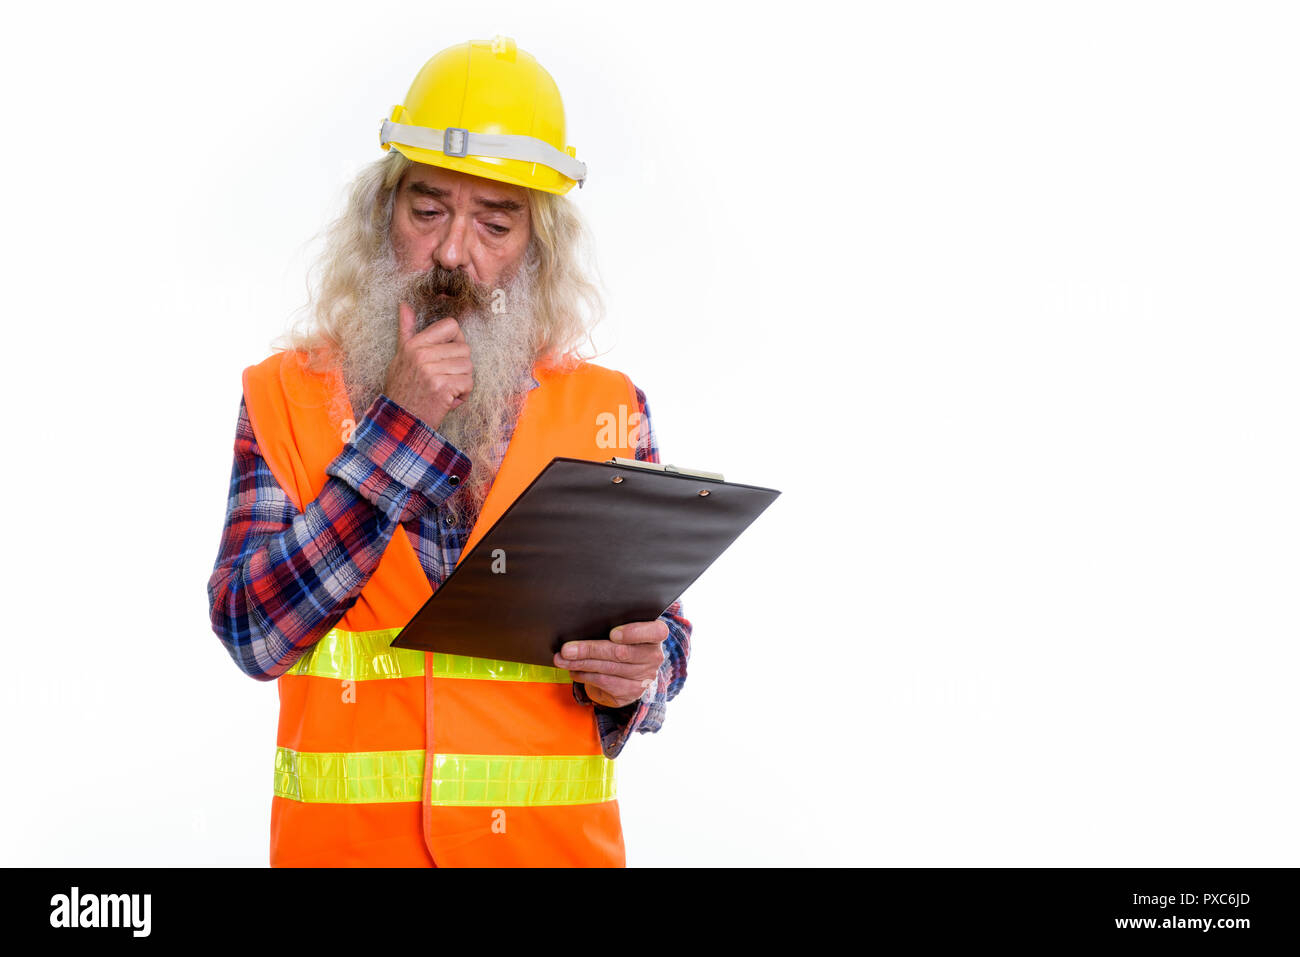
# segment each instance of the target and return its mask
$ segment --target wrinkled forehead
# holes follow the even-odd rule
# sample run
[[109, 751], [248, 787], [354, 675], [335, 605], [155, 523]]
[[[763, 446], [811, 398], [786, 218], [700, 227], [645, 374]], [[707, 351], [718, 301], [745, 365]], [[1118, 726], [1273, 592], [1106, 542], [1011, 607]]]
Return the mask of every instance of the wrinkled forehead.
[[422, 164], [414, 164], [404, 173], [399, 185], [398, 196], [431, 198], [455, 207], [475, 207], [527, 214], [528, 200], [526, 188], [483, 178], [465, 173]]

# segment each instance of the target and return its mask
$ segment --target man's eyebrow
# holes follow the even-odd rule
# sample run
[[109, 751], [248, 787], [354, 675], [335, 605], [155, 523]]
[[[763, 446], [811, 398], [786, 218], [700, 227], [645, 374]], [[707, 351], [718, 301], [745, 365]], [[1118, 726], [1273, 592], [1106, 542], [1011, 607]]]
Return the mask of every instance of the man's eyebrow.
[[487, 208], [511, 212], [517, 212], [523, 209], [524, 205], [521, 201], [510, 199], [495, 200], [480, 196], [475, 196], [474, 199], [477, 204]]
[[[510, 212], [518, 212], [524, 208], [524, 202], [512, 199], [493, 199], [477, 195], [473, 197], [476, 204], [486, 208]], [[446, 198], [450, 191], [419, 181], [413, 181], [408, 184], [409, 191], [441, 200]]]
[[444, 198], [448, 191], [419, 181], [413, 181], [408, 184], [408, 191], [440, 199]]

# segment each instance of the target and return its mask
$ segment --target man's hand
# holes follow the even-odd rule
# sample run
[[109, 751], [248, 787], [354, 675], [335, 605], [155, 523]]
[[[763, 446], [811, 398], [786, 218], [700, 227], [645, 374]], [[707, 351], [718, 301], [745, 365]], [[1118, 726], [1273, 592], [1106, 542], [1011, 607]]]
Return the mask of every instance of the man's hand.
[[566, 642], [554, 659], [556, 667], [571, 670], [573, 680], [584, 683], [588, 697], [595, 703], [611, 707], [622, 707], [639, 699], [645, 690], [656, 683], [659, 669], [665, 659], [662, 643], [669, 635], [668, 625], [661, 619], [653, 621], [629, 623], [612, 628], [609, 640], [586, 640]]
[[398, 348], [388, 367], [383, 392], [388, 398], [419, 418], [433, 430], [437, 430], [448, 412], [462, 404], [473, 386], [471, 353], [463, 333], [454, 317], [443, 318], [417, 333], [415, 311], [408, 303], [399, 304]]

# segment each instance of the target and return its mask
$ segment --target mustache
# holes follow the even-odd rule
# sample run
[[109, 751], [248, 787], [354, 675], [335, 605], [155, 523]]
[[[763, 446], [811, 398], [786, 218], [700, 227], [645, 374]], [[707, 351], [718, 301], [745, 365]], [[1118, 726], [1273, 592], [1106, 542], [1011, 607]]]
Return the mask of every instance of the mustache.
[[411, 305], [417, 315], [416, 332], [437, 320], [448, 316], [459, 317], [468, 313], [485, 309], [492, 299], [492, 289], [475, 283], [465, 272], [436, 266], [411, 280], [404, 291], [402, 298]]

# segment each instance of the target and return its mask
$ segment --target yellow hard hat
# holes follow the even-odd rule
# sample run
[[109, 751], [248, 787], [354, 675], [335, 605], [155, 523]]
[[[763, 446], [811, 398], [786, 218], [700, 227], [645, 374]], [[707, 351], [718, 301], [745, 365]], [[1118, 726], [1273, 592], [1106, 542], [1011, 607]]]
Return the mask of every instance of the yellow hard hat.
[[587, 175], [586, 165], [577, 161], [574, 147], [565, 145], [565, 114], [559, 91], [550, 74], [528, 53], [517, 48], [514, 39], [498, 35], [490, 41], [474, 41], [450, 47], [434, 55], [417, 74], [403, 104], [395, 106], [380, 128], [380, 147], [396, 150], [413, 161], [556, 194], [568, 193], [576, 181], [580, 188]]

